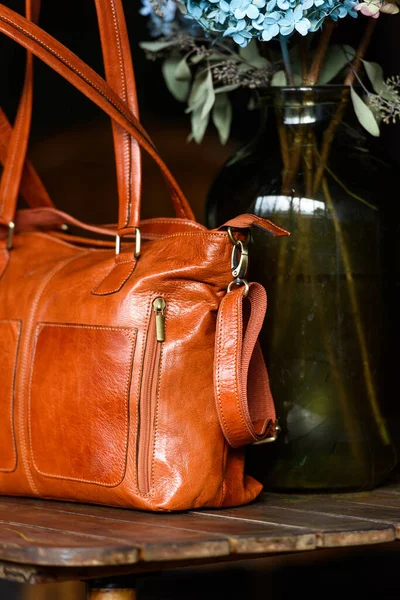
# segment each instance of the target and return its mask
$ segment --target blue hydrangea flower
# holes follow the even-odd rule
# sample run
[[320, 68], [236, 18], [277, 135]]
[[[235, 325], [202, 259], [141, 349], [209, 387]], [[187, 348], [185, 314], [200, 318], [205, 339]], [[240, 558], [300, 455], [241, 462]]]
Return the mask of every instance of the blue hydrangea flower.
[[281, 35], [286, 36], [291, 35], [295, 29], [302, 35], [305, 36], [308, 32], [311, 26], [310, 22], [304, 15], [303, 11], [301, 7], [298, 7], [294, 10], [289, 8], [285, 13], [285, 15], [279, 22], [280, 31]]
[[155, 14], [153, 7], [149, 0], [141, 0], [142, 4], [142, 7], [139, 12], [141, 15], [149, 17], [149, 29], [151, 37], [168, 36], [172, 35], [177, 12], [177, 4], [172, 0], [167, 0], [163, 6], [163, 13], [162, 17]]
[[[358, 14], [355, 8], [359, 0], [179, 0], [185, 5], [187, 12], [186, 18], [196, 21], [206, 31], [230, 37], [243, 48], [254, 38], [265, 41], [269, 41], [279, 36], [289, 37], [296, 31], [304, 36], [320, 28], [327, 17], [336, 20], [349, 16], [356, 18]], [[150, 0], [141, 0], [146, 4]]]

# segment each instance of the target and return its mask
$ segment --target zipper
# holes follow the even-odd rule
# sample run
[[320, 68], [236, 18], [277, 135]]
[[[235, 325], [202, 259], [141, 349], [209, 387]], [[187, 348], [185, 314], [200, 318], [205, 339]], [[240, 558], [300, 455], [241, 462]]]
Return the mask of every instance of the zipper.
[[145, 494], [149, 493], [151, 486], [151, 465], [154, 441], [154, 423], [157, 397], [161, 352], [162, 343], [165, 341], [165, 313], [166, 303], [163, 297], [157, 297], [153, 301], [144, 361], [142, 380], [139, 415], [138, 474], [138, 488], [141, 493]]

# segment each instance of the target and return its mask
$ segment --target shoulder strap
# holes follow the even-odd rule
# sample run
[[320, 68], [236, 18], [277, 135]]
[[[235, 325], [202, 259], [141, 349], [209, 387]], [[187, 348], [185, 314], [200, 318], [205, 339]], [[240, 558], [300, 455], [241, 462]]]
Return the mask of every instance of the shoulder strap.
[[[23, 46], [38, 57], [64, 77], [101, 108], [113, 119], [123, 127], [153, 158], [161, 170], [170, 188], [171, 195], [180, 217], [194, 220], [194, 216], [186, 199], [175, 179], [159, 155], [147, 133], [125, 104], [108, 84], [87, 65], [58, 41], [38, 27], [13, 11], [0, 4], [0, 31]], [[6, 201], [7, 212], [0, 216], [0, 222], [6, 225], [11, 221], [15, 211], [15, 206], [8, 205]], [[120, 224], [118, 232], [121, 236], [132, 232], [134, 228], [125, 226]]]
[[214, 374], [214, 382], [216, 405], [220, 423], [226, 439], [232, 447], [238, 447], [276, 436], [276, 415], [269, 384], [268, 374], [258, 341], [258, 337], [266, 314], [267, 301], [265, 289], [259, 283], [250, 283], [247, 298], [245, 287], [237, 287], [227, 293], [221, 302], [217, 320]]

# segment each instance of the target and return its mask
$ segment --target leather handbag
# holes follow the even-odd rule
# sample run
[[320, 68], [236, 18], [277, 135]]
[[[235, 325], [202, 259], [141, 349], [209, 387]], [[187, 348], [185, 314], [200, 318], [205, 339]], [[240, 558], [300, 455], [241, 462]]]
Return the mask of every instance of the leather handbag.
[[[266, 369], [258, 340], [266, 309], [266, 292], [260, 284], [246, 282], [250, 229], [255, 226], [279, 237], [288, 232], [268, 221], [249, 214], [236, 217], [218, 229], [210, 230], [196, 222], [187, 200], [140, 123], [128, 37], [121, 0], [96, 0], [107, 82], [59, 42], [37, 26], [40, 2], [26, 0], [26, 19], [0, 3], [0, 31], [28, 50], [23, 92], [13, 128], [0, 110], [0, 158], [4, 165], [0, 193], [0, 493], [162, 511], [241, 505], [255, 499], [262, 486], [244, 472], [245, 445], [273, 440], [276, 436], [277, 422]], [[102, 227], [81, 222], [55, 208], [34, 169], [26, 158], [32, 109], [33, 56], [40, 58], [111, 116], [116, 157], [119, 202], [118, 225]], [[141, 148], [156, 161], [169, 187], [177, 218], [140, 219], [141, 183]], [[31, 208], [16, 210], [19, 193]], [[79, 237], [65, 230], [66, 226], [89, 232]]]

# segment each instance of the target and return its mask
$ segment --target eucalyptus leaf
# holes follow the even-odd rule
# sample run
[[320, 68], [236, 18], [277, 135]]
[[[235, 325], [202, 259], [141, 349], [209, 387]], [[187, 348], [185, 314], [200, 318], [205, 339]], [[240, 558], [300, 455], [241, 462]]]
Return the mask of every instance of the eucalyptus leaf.
[[227, 93], [223, 93], [218, 96], [215, 102], [212, 112], [212, 119], [215, 126], [218, 132], [221, 144], [225, 145], [229, 137], [231, 128], [232, 118], [232, 109], [230, 101]]
[[372, 135], [379, 138], [380, 132], [379, 127], [376, 119], [370, 108], [367, 105], [355, 91], [353, 87], [351, 89], [351, 97], [355, 113], [361, 125]]
[[210, 117], [210, 112], [204, 117], [202, 117], [202, 106], [194, 110], [191, 115], [191, 127], [192, 131], [191, 135], [189, 139], [193, 139], [196, 143], [200, 144], [202, 141], [208, 125]]
[[331, 45], [328, 49], [321, 71], [318, 81], [318, 84], [323, 85], [328, 83], [334, 79], [342, 70], [355, 56], [356, 52], [350, 45]]
[[142, 49], [152, 52], [158, 52], [175, 44], [176, 43], [172, 41], [166, 42], [168, 41], [149, 41], [147, 42], [140, 42], [139, 45]]
[[374, 90], [377, 94], [381, 94], [384, 88], [384, 80], [383, 69], [379, 64], [374, 62], [370, 62], [363, 60], [363, 64], [368, 77]]
[[259, 69], [264, 68], [270, 64], [267, 59], [260, 55], [257, 43], [255, 39], [252, 39], [250, 43], [245, 47], [239, 49], [239, 56], [253, 67]]
[[192, 77], [192, 74], [190, 69], [187, 63], [187, 57], [183, 57], [178, 64], [175, 71], [175, 78], [179, 81], [191, 81]]
[[285, 72], [283, 70], [276, 72], [273, 76], [271, 82], [271, 86], [279, 87], [287, 85], [287, 81]]
[[205, 102], [204, 102], [201, 114], [202, 118], [205, 118], [209, 114], [212, 109], [215, 102], [215, 98], [216, 98], [213, 85], [213, 81], [211, 71], [210, 69], [207, 74], [205, 90]]
[[198, 108], [203, 106], [207, 95], [207, 90], [209, 83], [209, 72], [198, 72], [195, 77], [193, 83], [188, 99], [188, 107], [185, 111], [189, 113], [192, 112]]
[[176, 71], [181, 58], [177, 57], [168, 57], [163, 63], [162, 68], [162, 72], [168, 89], [173, 96], [179, 101], [184, 102], [188, 97], [189, 92], [190, 88], [190, 81], [181, 81], [176, 78]]

